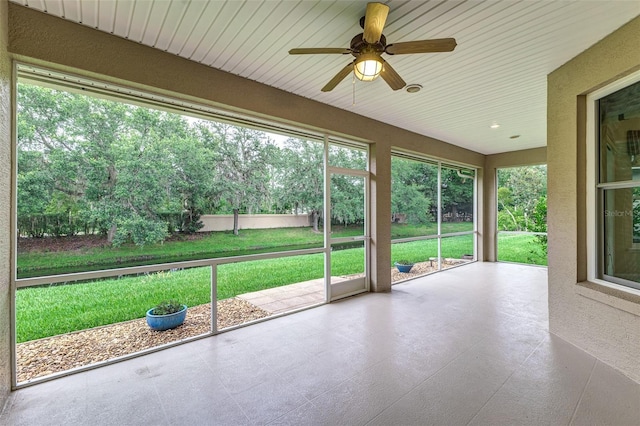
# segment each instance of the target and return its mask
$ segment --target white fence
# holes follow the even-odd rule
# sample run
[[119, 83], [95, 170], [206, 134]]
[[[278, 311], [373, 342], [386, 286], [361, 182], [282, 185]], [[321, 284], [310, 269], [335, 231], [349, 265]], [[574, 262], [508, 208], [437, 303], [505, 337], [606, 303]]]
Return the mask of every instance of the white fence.
[[[239, 229], [254, 229], [277, 228], [302, 227], [307, 227], [312, 225], [311, 218], [308, 214], [268, 214], [252, 215], [240, 214], [238, 221]], [[224, 231], [233, 230], [233, 215], [202, 215], [200, 219], [204, 225], [198, 232]]]

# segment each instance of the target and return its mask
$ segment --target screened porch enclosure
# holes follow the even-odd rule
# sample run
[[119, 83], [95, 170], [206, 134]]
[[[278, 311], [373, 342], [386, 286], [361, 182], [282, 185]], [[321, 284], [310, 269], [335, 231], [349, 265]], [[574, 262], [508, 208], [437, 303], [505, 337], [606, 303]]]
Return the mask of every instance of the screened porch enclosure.
[[[18, 248], [15, 271], [16, 383], [28, 383], [122, 359], [366, 292], [370, 290], [370, 158], [367, 144], [293, 129], [284, 130], [205, 107], [38, 68], [20, 65], [17, 89], [16, 243]], [[387, 266], [394, 283], [475, 260], [476, 238], [476, 172], [472, 168], [405, 155], [394, 160], [392, 263]], [[143, 313], [162, 301], [176, 301], [189, 307], [184, 325], [166, 332], [153, 332], [146, 326]], [[413, 272], [399, 274], [393, 264], [402, 257], [417, 263]], [[226, 225], [212, 223], [212, 219], [224, 216]]]

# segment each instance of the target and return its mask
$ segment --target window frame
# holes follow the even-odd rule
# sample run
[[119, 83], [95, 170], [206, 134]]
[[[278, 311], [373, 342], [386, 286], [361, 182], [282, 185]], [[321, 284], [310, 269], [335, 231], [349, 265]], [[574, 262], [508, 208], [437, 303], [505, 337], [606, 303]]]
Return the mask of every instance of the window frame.
[[[599, 129], [600, 123], [598, 101], [605, 97], [640, 81], [640, 70], [615, 81], [586, 95], [586, 180], [587, 266], [587, 280], [592, 283], [640, 296], [640, 283], [615, 277], [607, 276], [604, 272], [604, 264], [600, 254], [603, 250], [604, 238], [604, 224], [600, 218], [603, 207], [603, 194], [605, 190], [634, 187], [640, 185], [630, 184], [629, 181], [603, 183], [599, 183], [599, 172], [600, 168], [599, 159], [600, 146]], [[631, 250], [640, 250], [637, 244], [633, 243]]]

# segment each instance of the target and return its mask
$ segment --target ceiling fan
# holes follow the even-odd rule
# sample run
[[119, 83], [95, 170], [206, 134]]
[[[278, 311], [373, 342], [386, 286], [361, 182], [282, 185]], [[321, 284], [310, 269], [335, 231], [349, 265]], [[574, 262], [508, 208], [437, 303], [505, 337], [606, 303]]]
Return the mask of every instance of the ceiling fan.
[[386, 38], [382, 33], [389, 11], [389, 7], [381, 3], [368, 3], [365, 16], [360, 19], [360, 25], [365, 31], [357, 35], [352, 39], [349, 48], [296, 48], [289, 51], [290, 55], [309, 54], [351, 54], [356, 58], [337, 73], [321, 90], [327, 92], [333, 90], [352, 70], [356, 77], [363, 81], [371, 81], [381, 76], [390, 87], [395, 91], [403, 88], [406, 84], [400, 75], [380, 56], [384, 53], [391, 55], [439, 52], [449, 52], [454, 50], [457, 44], [454, 38], [434, 39], [386, 44]]

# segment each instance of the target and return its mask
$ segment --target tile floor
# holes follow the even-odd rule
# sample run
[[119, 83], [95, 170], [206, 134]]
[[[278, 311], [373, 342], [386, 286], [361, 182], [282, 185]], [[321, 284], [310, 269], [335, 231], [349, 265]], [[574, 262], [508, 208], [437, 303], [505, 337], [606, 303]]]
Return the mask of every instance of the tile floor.
[[[311, 305], [323, 303], [325, 300], [324, 279], [317, 279], [309, 281], [278, 287], [263, 290], [236, 296], [253, 304], [273, 315], [306, 307]], [[336, 282], [336, 278], [341, 281], [343, 280], [335, 276], [333, 282]]]
[[396, 285], [390, 294], [367, 294], [229, 332], [117, 364], [15, 391], [0, 418], [1, 425], [209, 425], [414, 425], [583, 425], [600, 424], [637, 426], [640, 422], [640, 385], [547, 331], [546, 269], [507, 264], [477, 263]]

